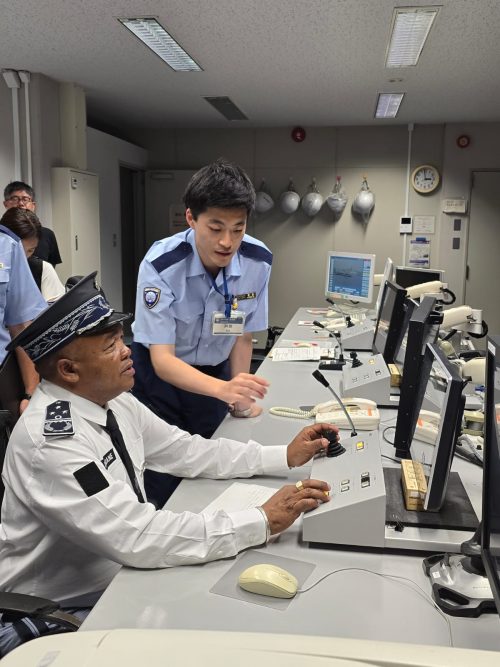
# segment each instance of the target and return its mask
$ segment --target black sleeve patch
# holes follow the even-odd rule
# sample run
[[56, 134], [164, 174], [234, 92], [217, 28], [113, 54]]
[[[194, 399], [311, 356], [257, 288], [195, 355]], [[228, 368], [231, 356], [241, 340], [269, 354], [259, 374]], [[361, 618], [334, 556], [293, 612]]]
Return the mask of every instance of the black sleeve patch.
[[74, 476], [88, 497], [95, 495], [109, 486], [108, 482], [100, 470], [95, 462], [91, 462], [73, 473]]

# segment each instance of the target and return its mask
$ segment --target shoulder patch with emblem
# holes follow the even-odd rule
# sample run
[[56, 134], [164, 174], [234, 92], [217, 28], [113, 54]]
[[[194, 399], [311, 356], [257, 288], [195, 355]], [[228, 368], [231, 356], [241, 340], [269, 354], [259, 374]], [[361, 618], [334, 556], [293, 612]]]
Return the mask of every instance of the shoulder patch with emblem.
[[151, 309], [159, 302], [161, 291], [159, 288], [151, 287], [145, 287], [143, 291], [143, 296], [144, 302], [147, 308]]
[[70, 409], [70, 401], [58, 400], [47, 406], [45, 416], [43, 435], [46, 436], [59, 436], [74, 435], [74, 429]]

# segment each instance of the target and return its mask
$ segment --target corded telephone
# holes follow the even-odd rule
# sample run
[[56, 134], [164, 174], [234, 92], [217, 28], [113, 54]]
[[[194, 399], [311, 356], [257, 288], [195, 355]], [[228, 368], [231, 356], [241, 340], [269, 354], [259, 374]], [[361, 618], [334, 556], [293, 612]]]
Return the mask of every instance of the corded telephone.
[[[270, 414], [279, 416], [303, 419], [315, 418], [316, 422], [334, 423], [340, 428], [351, 428], [345, 415], [339, 403], [335, 400], [331, 400], [326, 402], [318, 404], [308, 411], [285, 407], [274, 407], [269, 410]], [[361, 430], [373, 430], [378, 428], [380, 421], [380, 414], [376, 403], [368, 399], [358, 398], [343, 398], [342, 401], [353, 421], [356, 429]]]
[[414, 438], [423, 442], [433, 445], [435, 445], [437, 440], [439, 430], [440, 418], [440, 414], [432, 411], [425, 410], [421, 410], [418, 417], [414, 435]]

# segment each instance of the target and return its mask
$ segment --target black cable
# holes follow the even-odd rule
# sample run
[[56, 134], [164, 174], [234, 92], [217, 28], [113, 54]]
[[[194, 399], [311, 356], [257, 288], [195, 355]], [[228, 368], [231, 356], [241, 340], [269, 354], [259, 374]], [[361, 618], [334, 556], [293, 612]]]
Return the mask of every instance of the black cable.
[[456, 448], [455, 451], [455, 456], [464, 460], [470, 463], [479, 467], [483, 468], [483, 463], [480, 458], [471, 451], [469, 452]]
[[488, 326], [487, 324], [483, 319], [481, 323], [482, 329], [482, 330], [481, 334], [476, 334], [471, 332], [467, 332], [470, 337], [478, 339], [483, 338], [488, 334]]
[[442, 288], [441, 291], [444, 294], [446, 294], [450, 296], [450, 300], [446, 300], [440, 299], [438, 300], [440, 301], [446, 305], [450, 305], [456, 302], [456, 296], [450, 289], [446, 288]]
[[389, 456], [384, 454], [382, 454], [381, 457], [384, 458], [385, 458], [396, 463], [400, 463], [401, 462], [400, 460]]
[[394, 446], [394, 441], [390, 441], [385, 435], [388, 430], [397, 428], [395, 427], [397, 426], [388, 426], [383, 430], [382, 435], [384, 441], [393, 446]]

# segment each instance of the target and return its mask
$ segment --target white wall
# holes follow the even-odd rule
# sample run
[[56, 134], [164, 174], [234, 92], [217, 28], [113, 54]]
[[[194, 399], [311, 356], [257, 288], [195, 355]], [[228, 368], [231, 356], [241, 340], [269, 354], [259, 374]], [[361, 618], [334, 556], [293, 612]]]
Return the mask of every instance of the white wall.
[[[462, 197], [468, 200], [468, 212], [470, 208], [470, 204], [472, 184], [471, 177], [473, 171], [485, 169], [500, 170], [500, 123], [472, 123], [470, 124], [453, 124], [446, 126], [444, 141], [444, 168], [446, 176], [443, 185], [442, 197]], [[441, 214], [442, 243], [441, 248], [441, 261], [445, 262], [450, 253], [453, 237], [460, 237], [462, 241], [460, 251], [453, 251], [455, 261], [449, 265], [449, 280], [458, 285], [460, 299], [463, 299], [465, 288], [465, 271], [467, 260], [467, 244], [469, 215], [460, 216]], [[456, 142], [457, 138], [464, 134], [468, 135], [471, 140], [469, 147], [463, 149], [458, 147]], [[491, 241], [498, 248], [500, 257], [500, 245], [498, 229], [491, 229]], [[457, 234], [453, 229], [453, 219], [459, 216], [463, 222], [461, 232]], [[492, 286], [495, 292], [499, 286]]]
[[[61, 165], [60, 127], [59, 118], [59, 84], [40, 74], [36, 74], [31, 77], [30, 92], [30, 107], [32, 154], [32, 185], [35, 189], [37, 204], [37, 212], [42, 224], [52, 227], [51, 178], [51, 167]], [[1, 79], [0, 84], [0, 187], [2, 191], [6, 184], [14, 179], [14, 146], [12, 114], [11, 92]], [[21, 131], [21, 180], [29, 181], [27, 173], [24, 90], [19, 88], [20, 127]]]
[[[138, 146], [91, 128], [87, 128], [87, 146], [88, 170], [99, 175], [99, 201], [100, 207], [101, 275], [99, 279], [108, 299], [115, 307], [120, 308], [122, 303], [121, 229], [120, 206], [120, 165], [141, 169], [146, 168], [148, 160], [148, 152]], [[116, 244], [113, 236], [116, 235]]]
[[59, 83], [43, 75], [37, 74], [32, 76], [31, 91], [31, 113], [33, 180], [32, 186], [35, 190], [37, 202], [37, 213], [43, 225], [52, 227], [51, 167], [63, 166], [61, 150], [59, 92]]
[[[13, 180], [14, 176], [14, 153], [13, 132], [12, 109], [12, 95], [10, 90], [5, 83], [2, 76], [0, 80], [0, 188], [2, 192], [2, 202], [3, 200], [3, 189], [7, 183]], [[0, 211], [3, 211], [3, 206], [0, 205]]]
[[[196, 169], [222, 155], [237, 162], [247, 170], [258, 187], [263, 177], [276, 200], [292, 176], [300, 194], [305, 194], [313, 176], [325, 198], [331, 190], [337, 175], [341, 176], [350, 201], [339, 222], [333, 222], [333, 215], [325, 204], [318, 215], [312, 220], [300, 211], [292, 216], [284, 216], [277, 207], [267, 215], [255, 215], [248, 225], [248, 232], [264, 241], [275, 254], [270, 289], [270, 322], [277, 325], [286, 323], [300, 304], [318, 305], [322, 303], [324, 291], [326, 252], [330, 249], [377, 253], [377, 271], [382, 272], [386, 257], [391, 256], [398, 264], [402, 258], [402, 243], [399, 233], [399, 217], [404, 214], [406, 192], [408, 129], [404, 126], [377, 127], [307, 128], [307, 139], [302, 143], [292, 142], [289, 128], [234, 130], [196, 130], [135, 131], [133, 139], [150, 150], [150, 165], [156, 168], [173, 169]], [[444, 126], [416, 126], [413, 135], [412, 166], [429, 162], [441, 169], [442, 159]], [[438, 244], [440, 236], [439, 215], [441, 191], [424, 198], [412, 191], [410, 195], [410, 215], [435, 215], [436, 231], [432, 239], [431, 262], [435, 268], [439, 260]], [[365, 174], [376, 197], [376, 205], [368, 226], [363, 225], [352, 216], [350, 207]]]

